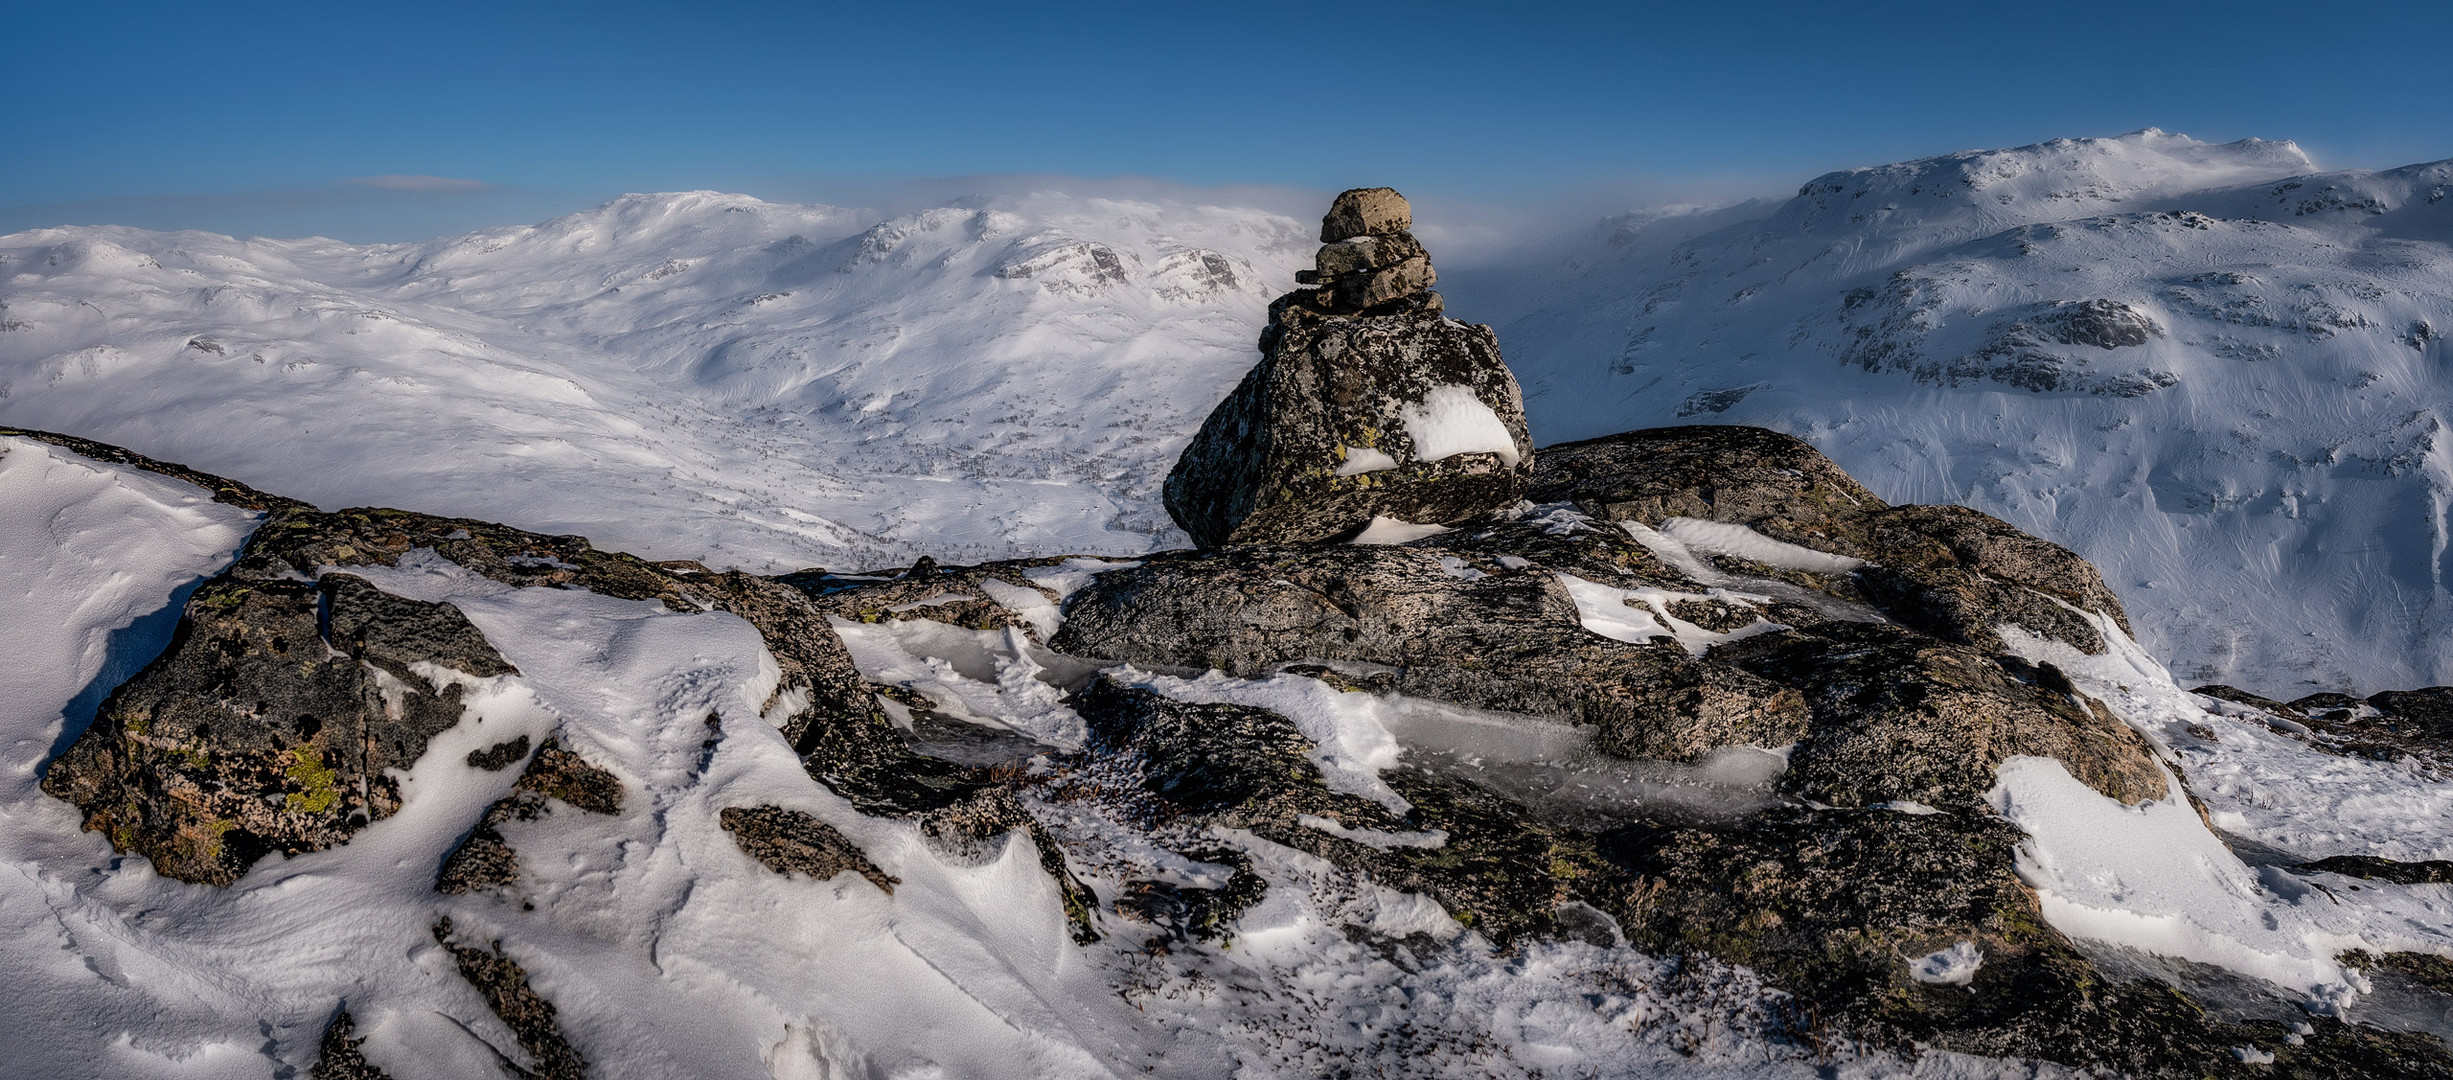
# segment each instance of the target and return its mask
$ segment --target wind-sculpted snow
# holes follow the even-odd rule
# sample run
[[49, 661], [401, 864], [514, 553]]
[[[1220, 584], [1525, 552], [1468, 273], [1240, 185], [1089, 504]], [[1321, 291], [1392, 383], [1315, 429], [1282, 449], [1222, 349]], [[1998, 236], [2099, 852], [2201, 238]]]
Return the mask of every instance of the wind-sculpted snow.
[[[2187, 680], [2232, 682], [2293, 698], [2312, 689], [2373, 690], [2453, 681], [2452, 450], [2443, 427], [2452, 410], [2453, 161], [2371, 173], [2322, 173], [2289, 142], [2211, 144], [2150, 130], [2111, 139], [2071, 140], [1829, 173], [1783, 204], [1697, 236], [1679, 217], [1615, 222], [1536, 285], [1510, 285], [1518, 308], [1499, 326], [1544, 442], [1670, 422], [1756, 423], [1806, 437], [1888, 500], [1972, 505], [2086, 555], [2141, 619], [2140, 638]], [[1451, 274], [1455, 302], [1468, 306], [1481, 278]]]

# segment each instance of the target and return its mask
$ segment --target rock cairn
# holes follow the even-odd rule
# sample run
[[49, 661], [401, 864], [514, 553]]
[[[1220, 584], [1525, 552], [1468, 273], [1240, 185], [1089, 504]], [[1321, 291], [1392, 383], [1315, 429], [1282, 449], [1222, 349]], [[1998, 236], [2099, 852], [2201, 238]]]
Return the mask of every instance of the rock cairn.
[[1319, 541], [1364, 532], [1379, 518], [1426, 526], [1458, 522], [1519, 501], [1532, 468], [1532, 445], [1524, 418], [1521, 389], [1501, 357], [1491, 328], [1447, 319], [1427, 252], [1411, 233], [1411, 207], [1389, 187], [1344, 191], [1324, 218], [1315, 268], [1297, 274], [1299, 287], [1275, 300], [1259, 344], [1263, 358], [1207, 420], [1167, 479], [1164, 500], [1173, 519], [1202, 547]]
[[1444, 305], [1438, 294], [1426, 291], [1438, 280], [1424, 247], [1411, 235], [1411, 207], [1401, 195], [1389, 188], [1354, 189], [1340, 195], [1323, 221], [1315, 269], [1297, 272], [1297, 284], [1318, 287], [1311, 291], [1288, 294], [1290, 298], [1327, 314], [1392, 314], [1399, 310], [1440, 312]]

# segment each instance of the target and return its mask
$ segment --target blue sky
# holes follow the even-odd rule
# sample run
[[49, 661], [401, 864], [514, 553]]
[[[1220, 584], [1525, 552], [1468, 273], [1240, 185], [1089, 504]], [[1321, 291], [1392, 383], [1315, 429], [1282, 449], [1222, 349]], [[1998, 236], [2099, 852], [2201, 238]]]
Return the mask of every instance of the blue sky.
[[2327, 167], [2381, 167], [2453, 156], [2453, 97], [2445, 88], [2453, 4], [2078, 3], [1298, 4], [575, 4], [7, 3], [0, 80], [0, 232], [54, 224], [116, 224], [368, 240], [409, 239], [561, 213], [630, 191], [720, 187], [772, 198], [864, 204], [910, 179], [1034, 174], [1324, 190], [1381, 182], [1421, 195], [1506, 206], [1602, 192], [1622, 201], [1775, 192], [1832, 168], [2155, 126], [2208, 139], [2295, 138]]

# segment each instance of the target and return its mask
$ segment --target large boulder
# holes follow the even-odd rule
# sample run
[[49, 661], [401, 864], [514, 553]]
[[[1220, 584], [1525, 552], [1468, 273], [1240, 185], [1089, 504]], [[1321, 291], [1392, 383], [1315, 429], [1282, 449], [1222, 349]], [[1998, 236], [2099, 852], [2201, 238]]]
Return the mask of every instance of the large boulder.
[[1203, 547], [1323, 540], [1362, 529], [1379, 516], [1427, 525], [1458, 521], [1513, 504], [1521, 498], [1534, 458], [1519, 386], [1501, 358], [1492, 330], [1444, 318], [1428, 256], [1408, 231], [1410, 213], [1397, 193], [1383, 188], [1346, 192], [1326, 219], [1317, 268], [1298, 276], [1307, 285], [1274, 301], [1261, 342], [1263, 358], [1206, 421], [1166, 480], [1165, 503], [1174, 520]]
[[429, 664], [481, 679], [514, 671], [456, 608], [387, 595], [355, 575], [334, 573], [319, 582], [249, 578], [233, 573], [208, 581], [191, 596], [168, 651], [109, 698], [94, 722], [44, 776], [44, 789], [81, 807], [87, 828], [105, 833], [117, 849], [147, 855], [162, 874], [187, 881], [229, 884], [268, 852], [294, 853], [328, 848], [401, 807], [398, 776], [422, 755], [431, 737], [461, 721], [461, 684], [430, 681], [412, 665]]

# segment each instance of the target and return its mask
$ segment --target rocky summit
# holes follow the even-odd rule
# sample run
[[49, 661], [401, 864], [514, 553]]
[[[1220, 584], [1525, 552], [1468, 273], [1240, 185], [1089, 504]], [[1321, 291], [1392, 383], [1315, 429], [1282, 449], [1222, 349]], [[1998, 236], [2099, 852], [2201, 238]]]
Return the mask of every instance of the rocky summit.
[[1203, 548], [1310, 541], [1361, 533], [1381, 518], [1400, 525], [1437, 526], [1474, 517], [1519, 501], [1534, 461], [1521, 390], [1504, 362], [1491, 328], [1446, 319], [1427, 252], [1411, 233], [1410, 205], [1392, 188], [1367, 188], [1343, 192], [1324, 219], [1314, 269], [1298, 273], [1299, 288], [1273, 301], [1260, 343], [1261, 360], [1209, 416], [1166, 479], [1164, 502], [1175, 522]]
[[[1803, 442], [1758, 428], [1648, 429], [1517, 455], [1502, 505], [1429, 514], [1455, 527], [1393, 544], [1289, 538], [1110, 561], [1088, 556], [765, 577], [600, 551], [583, 539], [379, 508], [331, 512], [108, 446], [40, 432], [0, 431], [0, 497], [27, 513], [25, 482], [146, 484], [251, 523], [239, 555], [173, 604], [177, 628], [45, 766], [42, 787], [142, 874], [87, 901], [214, 914], [111, 924], [181, 955], [287, 948], [283, 989], [234, 1004], [282, 1067], [314, 1077], [902, 1075], [924, 1058], [947, 1075], [1682, 1075], [2015, 1075], [2453, 1077], [2441, 1021], [2453, 999], [2430, 909], [2453, 862], [2340, 840], [2366, 820], [2346, 813], [2321, 842], [2263, 822], [2284, 772], [2442, 786], [2449, 690], [2274, 702], [2222, 686], [2187, 694], [2137, 659], [2123, 609], [2084, 559], [1972, 510], [1887, 504]], [[1285, 340], [1346, 340], [1402, 315], [1285, 315]], [[1403, 203], [1363, 192], [1331, 215], [1333, 228], [1401, 235]], [[999, 1018], [971, 1043], [893, 1033], [966, 1029], [984, 1008]], [[1539, 1015], [1547, 1033], [1529, 1042], [1496, 1017]], [[277, 913], [281, 945], [239, 909]], [[67, 940], [83, 941], [90, 913], [66, 909]]]

